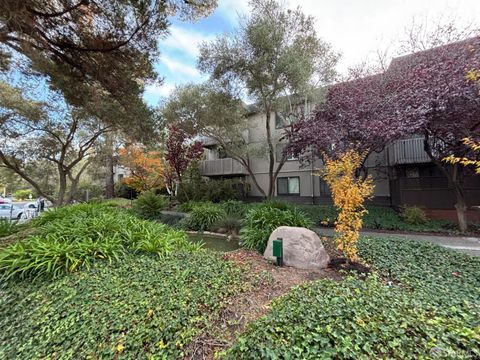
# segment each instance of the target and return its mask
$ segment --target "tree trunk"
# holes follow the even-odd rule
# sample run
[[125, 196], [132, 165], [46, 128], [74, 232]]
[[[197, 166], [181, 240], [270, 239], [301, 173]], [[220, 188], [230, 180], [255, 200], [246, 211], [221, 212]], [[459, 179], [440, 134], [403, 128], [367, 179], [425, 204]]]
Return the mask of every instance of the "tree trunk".
[[267, 199], [271, 199], [274, 195], [275, 191], [275, 178], [274, 173], [275, 157], [274, 159], [275, 152], [272, 141], [270, 122], [271, 118], [271, 112], [269, 106], [266, 109], [266, 125], [267, 141], [269, 152], [269, 173], [268, 171], [269, 179], [269, 184], [267, 196]]
[[64, 205], [65, 201], [65, 195], [67, 184], [67, 176], [61, 165], [59, 164], [58, 166], [59, 184], [58, 196], [56, 202], [56, 206], [60, 206]]
[[456, 203], [455, 205], [460, 232], [466, 232], [468, 228], [468, 224], [466, 215], [467, 207], [464, 190], [461, 181], [463, 169], [458, 164], [454, 164], [452, 171], [453, 173], [451, 179], [456, 199]]
[[105, 149], [105, 164], [106, 168], [105, 189], [105, 196], [108, 200], [115, 196], [114, 189], [114, 167], [113, 146], [113, 142], [112, 138], [110, 134], [106, 134]]
[[[459, 164], [449, 165], [435, 157], [430, 146], [428, 134], [425, 134], [424, 141], [424, 149], [432, 161], [444, 174], [447, 178], [450, 184], [453, 188], [456, 199], [456, 203], [455, 206], [457, 215], [457, 219], [459, 224], [459, 228], [461, 232], [467, 232], [468, 224], [466, 214], [467, 207], [465, 197], [462, 181], [463, 177], [463, 168]], [[452, 171], [448, 171], [450, 167]]]

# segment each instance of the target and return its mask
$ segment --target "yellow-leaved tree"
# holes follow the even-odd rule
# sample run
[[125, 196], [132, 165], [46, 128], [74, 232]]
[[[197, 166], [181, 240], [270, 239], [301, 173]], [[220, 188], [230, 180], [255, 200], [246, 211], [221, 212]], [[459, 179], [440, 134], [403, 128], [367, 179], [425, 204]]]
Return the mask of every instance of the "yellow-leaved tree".
[[[464, 166], [474, 166], [476, 174], [480, 174], [480, 160], [476, 159], [473, 159], [465, 157], [455, 157], [453, 154], [443, 159], [448, 163], [453, 164], [460, 164]], [[477, 153], [477, 157], [480, 150], [480, 143], [477, 143], [472, 140], [466, 137], [463, 141], [466, 146], [473, 152]]]
[[131, 145], [124, 148], [120, 149], [119, 153], [120, 157], [120, 163], [130, 171], [129, 176], [124, 178], [123, 182], [132, 187], [139, 192], [142, 192], [161, 187], [164, 183], [164, 172], [165, 172], [160, 152], [156, 151], [147, 151], [137, 146]]
[[325, 167], [321, 174], [326, 182], [330, 187], [334, 204], [340, 211], [335, 224], [337, 248], [345, 255], [350, 262], [354, 262], [358, 260], [357, 255], [357, 243], [362, 225], [362, 220], [367, 211], [364, 205], [365, 200], [372, 197], [374, 185], [371, 177], [361, 178], [356, 176], [356, 172], [359, 168], [365, 155], [351, 150], [344, 153], [336, 159], [326, 157], [325, 162]]

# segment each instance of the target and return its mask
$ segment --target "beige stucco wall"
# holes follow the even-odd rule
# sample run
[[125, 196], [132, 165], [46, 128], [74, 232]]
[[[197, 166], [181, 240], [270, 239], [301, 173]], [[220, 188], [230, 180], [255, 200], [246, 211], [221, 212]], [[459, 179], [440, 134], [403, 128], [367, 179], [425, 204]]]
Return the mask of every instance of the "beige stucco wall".
[[[250, 161], [251, 168], [259, 185], [261, 186], [265, 193], [268, 191], [268, 184], [269, 180], [268, 173], [269, 162], [266, 150], [267, 150], [265, 120], [265, 114], [251, 114], [248, 119], [249, 128], [248, 137], [249, 144], [255, 150], [255, 155], [251, 156]], [[305, 197], [320, 197], [320, 177], [311, 174], [317, 173], [323, 166], [321, 160], [316, 160], [313, 165], [304, 166], [298, 161], [287, 161], [280, 172], [278, 177], [298, 176], [300, 180], [300, 196]], [[386, 153], [383, 151], [379, 153], [373, 153], [366, 159], [366, 165], [375, 181], [375, 196], [389, 196], [389, 184], [385, 165], [387, 164]], [[284, 133], [284, 129], [275, 129], [275, 113], [271, 113], [270, 125], [274, 146], [279, 143]], [[250, 185], [250, 196], [263, 196], [254, 183], [251, 177], [247, 175], [246, 178]], [[212, 150], [206, 149], [206, 159], [213, 160], [218, 158], [218, 154], [216, 150]], [[275, 159], [275, 170], [278, 165], [277, 159]]]

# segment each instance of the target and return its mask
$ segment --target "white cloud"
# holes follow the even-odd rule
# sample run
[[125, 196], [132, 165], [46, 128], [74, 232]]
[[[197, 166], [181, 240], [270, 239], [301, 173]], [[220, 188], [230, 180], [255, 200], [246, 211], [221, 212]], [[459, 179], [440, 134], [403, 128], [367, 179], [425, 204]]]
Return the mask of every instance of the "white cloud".
[[160, 43], [160, 47], [164, 46], [170, 49], [178, 50], [186, 55], [190, 57], [196, 58], [199, 53], [199, 47], [203, 41], [210, 41], [214, 39], [214, 34], [206, 34], [195, 31], [188, 30], [184, 28], [175, 25], [170, 27], [170, 34], [164, 39]]
[[304, 12], [316, 18], [316, 27], [318, 35], [331, 44], [335, 49], [343, 54], [339, 70], [344, 70], [349, 66], [356, 64], [370, 56], [378, 49], [384, 49], [404, 37], [406, 28], [410, 26], [414, 18], [418, 20], [428, 19], [430, 23], [435, 22], [442, 14], [445, 20], [454, 19], [460, 23], [474, 20], [474, 14], [480, 13], [480, 2], [476, 0], [395, 0], [384, 1], [376, 0], [324, 0], [320, 2], [316, 0], [290, 0], [288, 5], [292, 8], [300, 6]]
[[248, 0], [221, 0], [219, 4], [218, 11], [230, 21], [237, 24], [239, 15], [244, 15], [250, 13], [248, 2]]
[[172, 73], [176, 74], [180, 74], [195, 78], [199, 77], [201, 75], [200, 74], [199, 70], [194, 67], [185, 64], [179, 61], [177, 61], [165, 55], [161, 57], [160, 62], [166, 66]]
[[161, 84], [155, 84], [147, 85], [145, 89], [145, 96], [149, 98], [154, 98], [158, 100], [161, 97], [166, 97], [170, 95], [175, 88], [175, 85], [170, 83], [165, 83]]

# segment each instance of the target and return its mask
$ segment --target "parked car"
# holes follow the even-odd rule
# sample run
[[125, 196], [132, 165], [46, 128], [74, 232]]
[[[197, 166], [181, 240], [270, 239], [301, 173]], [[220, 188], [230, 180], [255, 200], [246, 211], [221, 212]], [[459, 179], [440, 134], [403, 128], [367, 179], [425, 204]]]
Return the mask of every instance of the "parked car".
[[10, 204], [12, 203], [12, 199], [10, 198], [0, 196], [0, 204]]
[[22, 216], [24, 209], [11, 204], [0, 204], [0, 218], [7, 219], [20, 219]]

